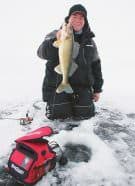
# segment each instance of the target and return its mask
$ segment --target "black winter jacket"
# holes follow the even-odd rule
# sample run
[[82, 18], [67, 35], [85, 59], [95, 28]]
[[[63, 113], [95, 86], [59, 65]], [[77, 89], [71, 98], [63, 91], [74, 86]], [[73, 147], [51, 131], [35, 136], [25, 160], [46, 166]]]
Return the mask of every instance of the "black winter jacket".
[[[78, 35], [74, 34], [75, 41], [79, 42], [80, 46], [79, 52], [77, 57], [74, 61], [78, 64], [78, 68], [74, 74], [69, 78], [69, 82], [74, 90], [74, 87], [82, 87], [82, 88], [86, 87], [93, 90], [96, 94], [102, 91], [103, 80], [102, 78], [101, 65], [100, 58], [99, 58], [96, 45], [93, 39], [94, 35], [93, 32], [91, 32], [89, 27], [88, 26], [78, 38]], [[46, 97], [45, 99], [47, 102], [47, 98], [52, 89], [56, 89], [56, 88], [61, 81], [62, 77], [59, 75], [54, 71], [54, 67], [58, 65], [59, 64], [58, 49], [56, 48], [52, 45], [53, 43], [56, 39], [56, 34], [57, 30], [55, 30], [49, 34], [45, 37], [45, 39], [38, 49], [37, 54], [40, 58], [45, 59], [47, 60], [45, 77], [43, 85], [43, 91], [47, 92], [46, 93]]]

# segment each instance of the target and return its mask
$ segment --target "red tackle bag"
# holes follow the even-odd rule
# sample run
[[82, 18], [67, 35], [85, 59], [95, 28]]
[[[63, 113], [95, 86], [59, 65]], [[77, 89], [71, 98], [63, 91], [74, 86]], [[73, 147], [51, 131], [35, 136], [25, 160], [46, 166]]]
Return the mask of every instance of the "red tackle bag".
[[31, 185], [36, 183], [36, 182], [42, 178], [42, 176], [55, 167], [56, 163], [56, 154], [53, 150], [49, 145], [47, 139], [43, 139], [43, 137], [47, 136], [51, 136], [53, 133], [53, 129], [47, 126], [46, 127], [42, 127], [38, 129], [33, 131], [22, 137], [15, 140], [16, 144], [16, 146], [13, 150], [10, 156], [8, 163], [8, 170], [11, 175], [19, 182]]

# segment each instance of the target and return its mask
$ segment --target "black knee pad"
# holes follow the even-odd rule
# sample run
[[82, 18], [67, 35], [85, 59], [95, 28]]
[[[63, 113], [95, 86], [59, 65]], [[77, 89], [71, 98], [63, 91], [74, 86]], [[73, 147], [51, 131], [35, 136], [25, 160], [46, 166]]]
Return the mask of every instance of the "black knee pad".
[[92, 96], [92, 92], [87, 88], [79, 88], [78, 90], [77, 88], [73, 97], [73, 114], [74, 118], [83, 119], [87, 119], [93, 117], [95, 114], [95, 106], [92, 99], [93, 99]]
[[90, 104], [92, 105], [87, 106], [75, 105], [73, 108], [73, 116], [75, 120], [89, 119], [90, 118], [94, 116], [95, 116], [95, 107], [93, 103]]
[[62, 103], [64, 104], [52, 105], [48, 105], [47, 103], [46, 110], [46, 117], [51, 120], [58, 119], [62, 119], [71, 118], [72, 116], [72, 112], [71, 103], [64, 103], [66, 104]]

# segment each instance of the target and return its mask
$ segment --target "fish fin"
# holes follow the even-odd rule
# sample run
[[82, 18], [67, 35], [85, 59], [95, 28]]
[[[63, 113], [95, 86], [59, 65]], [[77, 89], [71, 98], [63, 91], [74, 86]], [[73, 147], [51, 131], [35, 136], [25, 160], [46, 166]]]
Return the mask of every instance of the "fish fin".
[[58, 94], [64, 92], [71, 94], [73, 93], [73, 90], [69, 83], [67, 84], [65, 84], [61, 83], [56, 90], [56, 94], [57, 92]]
[[69, 77], [71, 77], [77, 69], [78, 67], [78, 65], [73, 61], [72, 61], [69, 73]]
[[53, 42], [53, 46], [57, 48], [59, 48], [59, 47], [61, 43], [61, 41], [59, 40], [57, 40]]
[[59, 73], [57, 74], [62, 74], [60, 64], [58, 65], [54, 68], [55, 72]]

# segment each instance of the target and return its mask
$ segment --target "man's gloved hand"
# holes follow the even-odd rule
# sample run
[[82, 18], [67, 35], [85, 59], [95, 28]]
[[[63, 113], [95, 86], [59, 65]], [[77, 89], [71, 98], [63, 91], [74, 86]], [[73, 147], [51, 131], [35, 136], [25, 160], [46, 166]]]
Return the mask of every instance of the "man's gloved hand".
[[100, 93], [94, 93], [93, 95], [93, 99], [96, 103], [98, 101], [100, 97]]

